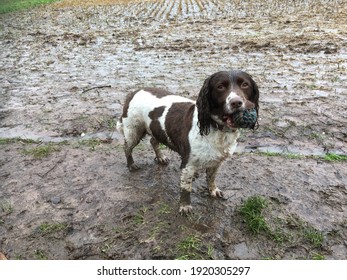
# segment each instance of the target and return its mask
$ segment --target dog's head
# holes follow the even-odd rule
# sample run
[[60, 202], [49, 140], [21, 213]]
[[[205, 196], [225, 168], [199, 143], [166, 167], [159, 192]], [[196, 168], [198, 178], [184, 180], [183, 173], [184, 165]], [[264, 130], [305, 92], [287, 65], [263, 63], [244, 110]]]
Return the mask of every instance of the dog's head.
[[242, 110], [255, 108], [258, 116], [259, 106], [259, 91], [256, 83], [248, 73], [241, 71], [233, 71], [229, 72], [225, 71], [221, 71], [214, 74], [206, 79], [201, 89], [197, 100], [198, 116], [198, 123], [201, 135], [208, 135], [210, 131], [210, 127], [226, 126], [230, 128], [237, 128], [232, 119], [232, 114], [238, 111]]

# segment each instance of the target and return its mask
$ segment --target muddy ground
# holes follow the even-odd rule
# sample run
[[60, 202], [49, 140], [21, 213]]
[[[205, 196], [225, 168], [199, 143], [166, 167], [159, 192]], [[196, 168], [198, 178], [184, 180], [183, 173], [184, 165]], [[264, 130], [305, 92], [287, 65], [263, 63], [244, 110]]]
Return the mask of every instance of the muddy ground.
[[[28, 11], [0, 15], [0, 251], [10, 259], [318, 259], [347, 259], [347, 166], [345, 160], [329, 161], [331, 155], [347, 155], [347, 65], [346, 61], [347, 15], [346, 1], [294, 1], [289, 5], [279, 1], [195, 1], [98, 1], [101, 5], [91, 5], [90, 0], [83, 5], [77, 1], [67, 0]], [[135, 156], [142, 170], [133, 174], [127, 171], [122, 149], [122, 139], [115, 129], [116, 119], [120, 116], [125, 95], [142, 86], [158, 86], [195, 99], [206, 76], [218, 70], [241, 69], [253, 75], [261, 90], [260, 128], [255, 131], [243, 131], [237, 153], [222, 165], [217, 181], [227, 197], [223, 200], [209, 198], [203, 174], [195, 181], [193, 193], [194, 214], [188, 217], [178, 216], [179, 178], [179, 158], [172, 152], [165, 150], [172, 162], [166, 167], [157, 166], [153, 160], [154, 155], [145, 141], [136, 149]], [[238, 209], [251, 196], [261, 196], [268, 202], [263, 214], [271, 232], [251, 233]]]

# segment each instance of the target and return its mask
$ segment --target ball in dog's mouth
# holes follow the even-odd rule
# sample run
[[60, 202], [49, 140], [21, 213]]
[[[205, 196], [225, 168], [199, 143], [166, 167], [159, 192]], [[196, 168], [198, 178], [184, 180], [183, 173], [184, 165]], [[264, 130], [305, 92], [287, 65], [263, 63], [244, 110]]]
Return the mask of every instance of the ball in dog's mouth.
[[254, 109], [242, 110], [238, 111], [231, 114], [223, 117], [223, 120], [226, 126], [230, 128], [253, 128], [257, 120], [257, 113], [255, 109], [253, 108]]

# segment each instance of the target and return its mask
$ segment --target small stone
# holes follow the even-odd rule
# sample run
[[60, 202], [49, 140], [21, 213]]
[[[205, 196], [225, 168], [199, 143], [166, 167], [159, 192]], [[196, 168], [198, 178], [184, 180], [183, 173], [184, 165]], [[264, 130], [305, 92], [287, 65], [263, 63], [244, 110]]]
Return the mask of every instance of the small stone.
[[59, 204], [61, 202], [61, 198], [57, 196], [56, 197], [52, 197], [51, 200], [52, 203], [55, 204]]

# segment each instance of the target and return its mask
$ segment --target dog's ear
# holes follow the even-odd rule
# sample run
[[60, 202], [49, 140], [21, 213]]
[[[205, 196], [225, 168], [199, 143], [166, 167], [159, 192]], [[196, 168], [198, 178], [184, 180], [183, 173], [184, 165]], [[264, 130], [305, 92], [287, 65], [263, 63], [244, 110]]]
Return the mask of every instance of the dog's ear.
[[200, 130], [200, 134], [203, 136], [204, 135], [208, 135], [210, 131], [210, 126], [212, 121], [211, 119], [210, 104], [209, 99], [210, 101], [210, 77], [205, 80], [203, 85], [201, 89], [196, 103], [198, 111], [198, 126]]
[[257, 115], [257, 120], [253, 128], [253, 129], [257, 129], [259, 126], [258, 120], [259, 118], [259, 90], [257, 85], [255, 81], [251, 78], [252, 88], [253, 88], [252, 97], [250, 101], [254, 103]]

